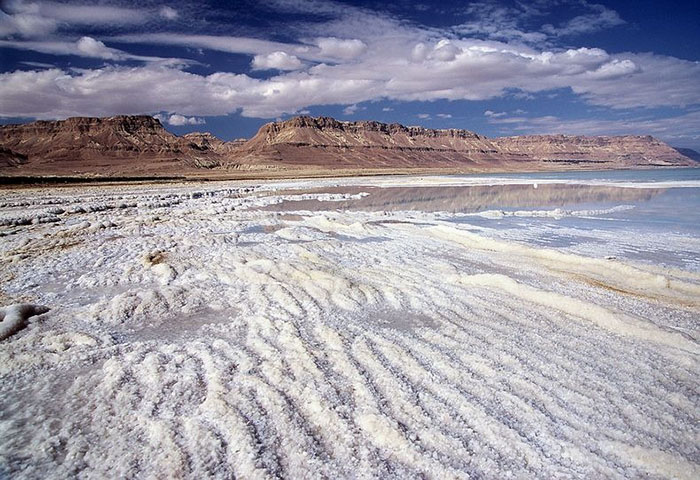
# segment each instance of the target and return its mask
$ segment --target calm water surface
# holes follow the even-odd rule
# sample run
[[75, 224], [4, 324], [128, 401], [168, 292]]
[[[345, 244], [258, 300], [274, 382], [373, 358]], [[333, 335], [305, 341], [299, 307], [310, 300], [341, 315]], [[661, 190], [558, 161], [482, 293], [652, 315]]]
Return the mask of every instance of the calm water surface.
[[322, 192], [341, 193], [368, 193], [365, 197], [338, 202], [323, 202], [315, 200], [286, 201], [268, 208], [281, 211], [333, 210], [412, 212], [440, 212], [440, 219], [472, 225], [487, 235], [590, 255], [628, 258], [637, 261], [700, 271], [700, 169], [692, 169], [601, 171], [511, 174], [460, 176], [446, 178], [469, 180], [470, 186], [415, 186], [378, 188], [370, 186], [325, 188]]

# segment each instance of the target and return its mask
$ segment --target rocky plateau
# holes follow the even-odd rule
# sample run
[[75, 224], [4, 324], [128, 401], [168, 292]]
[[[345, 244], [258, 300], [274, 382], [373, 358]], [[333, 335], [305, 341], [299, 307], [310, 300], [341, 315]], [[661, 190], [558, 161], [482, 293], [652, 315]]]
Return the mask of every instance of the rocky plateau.
[[41, 121], [0, 126], [0, 177], [64, 176], [69, 177], [209, 177], [326, 175], [356, 173], [384, 173], [410, 171], [465, 172], [670, 167], [695, 166], [697, 161], [652, 136], [603, 136], [537, 135], [491, 138], [466, 130], [452, 129], [439, 130], [371, 121], [345, 122], [326, 117], [303, 116], [263, 125], [255, 136], [248, 140], [223, 141], [209, 133], [194, 132], [179, 137], [167, 131], [158, 120], [150, 116], [116, 116], [105, 118], [75, 117], [60, 121]]

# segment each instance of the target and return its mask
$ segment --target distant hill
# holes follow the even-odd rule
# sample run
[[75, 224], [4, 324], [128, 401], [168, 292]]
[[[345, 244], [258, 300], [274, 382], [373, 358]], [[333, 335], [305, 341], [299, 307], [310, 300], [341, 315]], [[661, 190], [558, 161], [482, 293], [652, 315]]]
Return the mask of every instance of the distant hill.
[[370, 121], [344, 122], [327, 117], [296, 117], [286, 121], [266, 123], [249, 141], [225, 142], [208, 133], [193, 133], [177, 136], [165, 130], [158, 120], [149, 116], [116, 116], [104, 118], [76, 117], [61, 121], [41, 121], [0, 127], [0, 175], [26, 176], [39, 175], [86, 176], [185, 176], [230, 177], [252, 172], [258, 175], [288, 175], [407, 171], [451, 171], [455, 172], [624, 168], [696, 165], [683, 149], [675, 149], [650, 136], [597, 136], [533, 135], [516, 137], [490, 138], [467, 130], [449, 129], [439, 130]]
[[150, 116], [117, 116], [104, 118], [75, 117], [62, 121], [38, 121], [25, 124], [0, 126], [0, 146], [26, 157], [24, 161], [0, 170], [0, 174], [40, 174], [71, 175], [91, 174], [102, 175], [171, 175], [175, 172], [185, 173], [190, 170], [218, 166], [223, 155], [228, 149], [221, 140], [211, 141], [204, 137], [178, 137], [166, 131], [158, 120]]
[[674, 147], [674, 149], [686, 157], [691, 159], [695, 161], [696, 162], [700, 162], [700, 152], [697, 151], [689, 148], [686, 148]]
[[600, 136], [596, 137], [553, 135], [535, 135], [514, 137], [490, 138], [470, 131], [453, 129], [439, 130], [370, 121], [360, 122], [343, 122], [327, 117], [298, 117], [282, 122], [274, 122], [264, 125], [254, 137], [242, 146], [237, 160], [243, 163], [258, 163], [315, 168], [450, 168], [476, 171], [501, 170], [554, 170], [576, 168], [628, 168], [658, 166], [680, 166], [694, 164], [691, 160], [661, 141], [650, 136]]

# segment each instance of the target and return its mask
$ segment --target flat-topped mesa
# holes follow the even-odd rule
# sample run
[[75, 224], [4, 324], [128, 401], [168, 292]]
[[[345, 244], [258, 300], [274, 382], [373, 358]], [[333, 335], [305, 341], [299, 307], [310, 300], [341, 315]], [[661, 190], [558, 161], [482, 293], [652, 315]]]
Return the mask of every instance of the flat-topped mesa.
[[300, 116], [285, 121], [269, 123], [263, 126], [253, 138], [241, 147], [238, 157], [241, 163], [246, 163], [299, 166], [304, 165], [315, 169], [324, 168], [412, 168], [455, 167], [461, 164], [473, 164], [470, 155], [481, 156], [496, 152], [490, 140], [471, 131], [454, 129], [439, 130], [413, 126], [406, 126], [395, 123], [390, 124], [373, 121], [339, 121], [332, 118]]
[[122, 115], [105, 118], [89, 117], [72, 117], [65, 120], [49, 121], [42, 120], [24, 124], [13, 124], [0, 127], [0, 143], [9, 148], [17, 147], [27, 150], [30, 155], [35, 148], [50, 141], [54, 143], [50, 150], [88, 148], [116, 149], [132, 147], [137, 143], [145, 147], [157, 148], [174, 141], [177, 137], [165, 130], [158, 119], [145, 115], [133, 116]]
[[2, 132], [32, 132], [48, 134], [59, 132], [93, 133], [107, 130], [128, 133], [143, 132], [147, 131], [153, 133], [166, 132], [159, 120], [151, 116], [145, 115], [119, 115], [110, 117], [70, 117], [64, 120], [57, 120], [53, 121], [41, 120], [25, 124], [12, 124], [3, 126]]
[[161, 132], [165, 130], [160, 121], [156, 118], [149, 115], [118, 115], [114, 116], [101, 118], [97, 117], [70, 117], [64, 121], [67, 126], [74, 126], [75, 128], [87, 130], [105, 128], [112, 128], [116, 130], [130, 133], [146, 131]]
[[665, 143], [651, 136], [646, 135], [600, 136], [557, 135], [532, 135], [496, 138], [492, 141], [504, 153], [527, 155], [536, 160], [561, 160], [568, 159], [573, 160], [583, 158], [596, 161], [633, 160], [640, 164], [647, 163], [687, 162], [689, 159], [685, 157], [676, 150]]
[[486, 138], [470, 131], [458, 129], [431, 129], [419, 126], [406, 126], [396, 123], [389, 124], [376, 121], [340, 121], [330, 117], [322, 117], [298, 116], [285, 121], [268, 123], [261, 128], [257, 135], [263, 134], [268, 138], [272, 138], [276, 135], [286, 131], [298, 129], [311, 129], [321, 131], [335, 130], [354, 135], [361, 135], [365, 133], [379, 133], [387, 135], [394, 135], [401, 134], [411, 137], [423, 136], [428, 137], [445, 137], [481, 139]]
[[[438, 130], [421, 127], [400, 125], [396, 123], [388, 124], [375, 121], [339, 121], [329, 117], [317, 117], [301, 116], [280, 122], [274, 122], [264, 125], [252, 139], [242, 146], [243, 159], [253, 161], [275, 159], [274, 162], [284, 162], [288, 157], [294, 165], [303, 160], [319, 166], [325, 163], [350, 165], [354, 162], [361, 166], [369, 166], [373, 163], [381, 167], [391, 165], [393, 160], [387, 156], [395, 156], [396, 164], [404, 167], [421, 163], [428, 165], [434, 160], [444, 164], [445, 158], [430, 159], [428, 152], [441, 152], [480, 153], [493, 151], [493, 147], [487, 138], [466, 130]], [[301, 153], [300, 148], [312, 149]], [[369, 156], [373, 154], [377, 155], [373, 161]], [[413, 157], [407, 162], [407, 156]]]
[[[54, 174], [77, 175], [93, 173], [128, 175], [175, 174], [194, 168], [218, 166], [223, 154], [228, 154], [230, 150], [224, 143], [210, 134], [200, 135], [193, 138], [179, 137], [167, 131], [158, 119], [147, 115], [120, 115], [105, 118], [87, 117], [76, 117], [55, 121], [37, 121], [25, 124], [0, 126], [0, 146], [14, 153], [4, 155], [3, 164], [37, 174]], [[14, 154], [22, 154], [24, 158]]]
[[476, 170], [501, 169], [499, 170], [578, 168], [626, 168], [638, 166], [676, 166], [693, 165], [692, 161], [664, 143], [650, 136], [591, 137], [564, 135], [536, 135], [490, 139], [467, 130], [453, 129], [440, 130], [371, 121], [341, 121], [328, 117], [299, 116], [285, 121], [268, 123], [236, 153], [241, 163], [261, 163], [281, 167], [285, 165], [315, 168], [460, 168]]
[[624, 168], [697, 165], [694, 161], [666, 144], [650, 136], [589, 137], [565, 135], [534, 135], [490, 139], [467, 130], [455, 129], [434, 129], [373, 121], [341, 121], [328, 117], [301, 116], [264, 125], [251, 140], [225, 142], [208, 133], [195, 132], [180, 136], [168, 132], [157, 118], [143, 115], [120, 115], [106, 118], [76, 117], [60, 121], [38, 121], [26, 124], [0, 126], [0, 175], [59, 175], [70, 176], [93, 175], [152, 176], [201, 175], [202, 169], [208, 169], [213, 176], [242, 171], [289, 172], [309, 171], [330, 174], [335, 171], [383, 170], [410, 171], [443, 169], [462, 172]]

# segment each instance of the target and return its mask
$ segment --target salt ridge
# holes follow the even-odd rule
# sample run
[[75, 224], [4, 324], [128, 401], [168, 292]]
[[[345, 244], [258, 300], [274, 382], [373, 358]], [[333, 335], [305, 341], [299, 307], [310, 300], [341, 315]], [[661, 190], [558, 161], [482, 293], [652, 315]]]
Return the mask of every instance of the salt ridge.
[[259, 208], [295, 195], [274, 192], [307, 182], [109, 187], [1, 192], [2, 218], [40, 217], [60, 205], [57, 222], [6, 223], [0, 248], [3, 305], [27, 299], [52, 309], [0, 344], [0, 474], [18, 478], [89, 476], [245, 477], [528, 478], [633, 478], [648, 475], [698, 477], [698, 315], [700, 311], [700, 278], [693, 272], [598, 258], [499, 237], [488, 228], [450, 222], [446, 213], [333, 211], [278, 213]]

